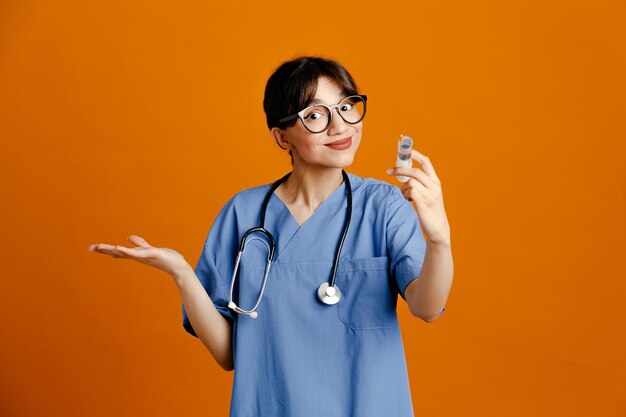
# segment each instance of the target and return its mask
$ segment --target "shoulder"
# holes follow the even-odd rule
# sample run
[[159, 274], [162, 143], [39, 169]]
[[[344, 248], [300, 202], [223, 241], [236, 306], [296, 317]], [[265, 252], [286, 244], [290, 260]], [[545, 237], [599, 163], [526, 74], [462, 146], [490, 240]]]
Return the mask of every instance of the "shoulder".
[[250, 207], [259, 207], [270, 190], [271, 183], [247, 188], [245, 188], [240, 191], [235, 193], [223, 206], [222, 210], [236, 210], [234, 211], [244, 210]]
[[360, 195], [366, 201], [371, 201], [384, 204], [402, 198], [402, 194], [397, 186], [396, 186], [384, 181], [372, 178], [363, 177], [350, 173], [349, 176], [354, 195]]
[[267, 183], [269, 184], [265, 184], [243, 189], [240, 191], [234, 194], [230, 201], [233, 204], [237, 206], [256, 202], [260, 200], [261, 201], [265, 198], [267, 194], [270, 190], [272, 183]]
[[373, 212], [377, 216], [381, 216], [387, 224], [409, 221], [409, 219], [417, 219], [417, 217], [411, 203], [404, 197], [399, 187], [395, 185], [377, 179], [360, 177], [349, 173], [354, 193], [356, 205], [364, 216], [371, 216]]
[[235, 193], [229, 200], [224, 203], [214, 220], [212, 228], [249, 228], [253, 226], [251, 222], [258, 221], [258, 214], [264, 199], [270, 189], [271, 184], [267, 184], [244, 189]]

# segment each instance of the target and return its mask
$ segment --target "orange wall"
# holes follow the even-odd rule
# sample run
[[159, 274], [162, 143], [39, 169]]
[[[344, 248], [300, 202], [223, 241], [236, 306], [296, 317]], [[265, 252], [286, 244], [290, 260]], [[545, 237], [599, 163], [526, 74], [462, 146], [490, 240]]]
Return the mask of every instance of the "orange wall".
[[[322, 54], [342, 61], [370, 99], [363, 140], [351, 173], [388, 180], [384, 170], [395, 162], [394, 147], [399, 133], [412, 135], [418, 150], [430, 157], [442, 182], [451, 232], [456, 275], [445, 315], [431, 325], [411, 317], [403, 303], [400, 310], [416, 416], [626, 416], [626, 375], [624, 319], [625, 269], [626, 7], [622, 1], [385, 1], [377, 6], [356, 2], [307, 3], [286, 1], [238, 3], [140, 1], [1, 1], [0, 6], [0, 160], [3, 271], [0, 286], [0, 416], [226, 416], [233, 374], [221, 370], [198, 340], [186, 334], [181, 325], [179, 293], [168, 275], [144, 265], [85, 252], [90, 243], [126, 244], [125, 236], [138, 233], [154, 245], [175, 248], [195, 266], [205, 237], [220, 207], [239, 189], [273, 181], [289, 169], [288, 159], [269, 138], [261, 105], [265, 81], [277, 64], [298, 54]], [[244, 164], [230, 163], [231, 153], [241, 153]]]

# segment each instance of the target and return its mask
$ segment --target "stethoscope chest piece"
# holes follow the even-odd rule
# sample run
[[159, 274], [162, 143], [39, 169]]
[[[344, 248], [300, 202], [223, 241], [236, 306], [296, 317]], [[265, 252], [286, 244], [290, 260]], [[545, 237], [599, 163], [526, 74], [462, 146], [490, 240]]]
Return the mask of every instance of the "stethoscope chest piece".
[[323, 304], [332, 305], [337, 304], [341, 298], [341, 292], [339, 287], [335, 286], [331, 287], [328, 282], [323, 282], [320, 286], [317, 291], [318, 297]]

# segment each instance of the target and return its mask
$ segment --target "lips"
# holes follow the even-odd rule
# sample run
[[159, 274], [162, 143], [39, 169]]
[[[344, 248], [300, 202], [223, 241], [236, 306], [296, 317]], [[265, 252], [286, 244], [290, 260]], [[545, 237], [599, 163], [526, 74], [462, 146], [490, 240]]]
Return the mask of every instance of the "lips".
[[352, 137], [347, 137], [349, 138], [341, 139], [324, 145], [332, 149], [337, 150], [341, 150], [346, 149], [350, 147], [352, 142]]

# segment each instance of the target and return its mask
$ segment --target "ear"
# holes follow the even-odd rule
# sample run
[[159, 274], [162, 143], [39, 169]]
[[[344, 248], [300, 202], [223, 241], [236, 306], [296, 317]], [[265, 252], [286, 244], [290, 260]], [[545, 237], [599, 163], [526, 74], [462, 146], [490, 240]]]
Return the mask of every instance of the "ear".
[[286, 150], [290, 149], [290, 145], [289, 141], [286, 136], [285, 131], [280, 129], [276, 127], [272, 127], [274, 128], [271, 128], [270, 132], [273, 138], [277, 144], [281, 149]]

